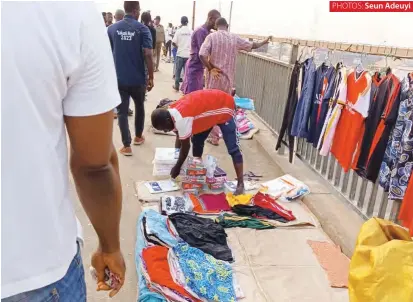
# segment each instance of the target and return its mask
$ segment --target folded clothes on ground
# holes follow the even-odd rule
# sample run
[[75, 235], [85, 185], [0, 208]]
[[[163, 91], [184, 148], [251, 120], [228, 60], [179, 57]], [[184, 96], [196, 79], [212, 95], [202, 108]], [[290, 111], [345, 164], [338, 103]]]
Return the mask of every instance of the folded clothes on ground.
[[223, 192], [219, 194], [203, 194], [198, 197], [201, 201], [205, 210], [210, 211], [230, 211], [231, 209], [227, 201], [226, 196]]
[[202, 215], [216, 215], [220, 214], [221, 211], [219, 210], [206, 210], [204, 207], [203, 202], [202, 202], [197, 194], [191, 193], [188, 192], [183, 195], [187, 197], [187, 198], [191, 200], [191, 201], [194, 206], [193, 211], [195, 214]]
[[275, 212], [269, 209], [263, 208], [259, 206], [253, 205], [236, 205], [232, 207], [232, 211], [238, 215], [243, 216], [247, 216], [256, 218], [261, 219], [269, 219], [276, 220], [280, 222], [285, 223], [289, 221], [283, 217]]
[[261, 193], [263, 192], [258, 192], [252, 199], [252, 204], [268, 209], [276, 213], [282, 217], [289, 221], [295, 220], [296, 219], [292, 212], [292, 211], [286, 209], [276, 202], [274, 198], [267, 194]]
[[144, 276], [150, 288], [162, 294], [167, 299], [174, 301], [181, 301], [196, 302], [200, 301], [191, 294], [183, 287], [174, 281], [171, 274], [171, 270], [168, 261], [168, 256], [169, 248], [158, 246], [143, 248], [142, 255], [142, 263]]
[[231, 250], [228, 246], [227, 241], [227, 236], [223, 227], [217, 224], [213, 220], [182, 213], [177, 213], [169, 216], [169, 220], [171, 221], [180, 237], [191, 246], [198, 248], [204, 252], [218, 259], [231, 262], [233, 261], [233, 256]]
[[163, 216], [159, 213], [153, 210], [148, 210], [143, 212], [141, 220], [141, 226], [143, 235], [146, 240], [146, 246], [151, 244], [156, 245], [161, 245], [169, 247], [176, 245], [178, 241], [177, 238], [177, 234], [173, 226], [168, 221], [167, 217]]
[[255, 110], [254, 102], [253, 100], [249, 98], [241, 97], [236, 96], [235, 98], [234, 96], [235, 103], [237, 108], [238, 107], [247, 110]]
[[238, 216], [225, 213], [224, 213], [215, 219], [216, 222], [225, 228], [241, 227], [241, 228], [264, 229], [271, 229], [275, 228], [275, 226], [267, 222], [262, 220], [249, 217]]
[[247, 194], [235, 195], [231, 192], [226, 194], [226, 198], [228, 202], [228, 204], [232, 207], [239, 204], [245, 205], [250, 204], [250, 202], [253, 196], [252, 194]]
[[178, 273], [175, 269], [171, 271], [174, 278], [174, 271], [175, 275], [174, 281], [179, 284], [184, 285], [188, 288], [204, 301], [237, 301], [236, 294], [234, 288], [234, 280], [232, 268], [227, 262], [219, 260], [197, 248], [192, 247], [186, 243], [180, 243], [175, 247], [169, 250], [168, 261], [176, 263], [169, 266], [178, 268]]
[[194, 207], [191, 201], [191, 200], [181, 196], [162, 196], [161, 199], [161, 210], [162, 214], [167, 215], [169, 215], [175, 213], [188, 213], [192, 212]]

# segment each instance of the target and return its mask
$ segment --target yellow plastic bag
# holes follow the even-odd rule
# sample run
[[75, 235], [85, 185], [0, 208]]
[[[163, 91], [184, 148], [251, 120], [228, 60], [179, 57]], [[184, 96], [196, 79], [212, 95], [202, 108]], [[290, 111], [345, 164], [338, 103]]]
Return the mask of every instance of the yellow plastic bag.
[[400, 226], [389, 221], [377, 218], [372, 218], [363, 224], [358, 237], [355, 250], [350, 264], [349, 281], [349, 294], [351, 302], [413, 302], [413, 242], [409, 235], [408, 231]]

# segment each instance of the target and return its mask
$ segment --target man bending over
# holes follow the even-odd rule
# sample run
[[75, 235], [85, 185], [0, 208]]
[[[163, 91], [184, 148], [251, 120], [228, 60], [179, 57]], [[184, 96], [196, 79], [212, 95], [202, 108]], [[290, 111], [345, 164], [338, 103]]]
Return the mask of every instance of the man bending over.
[[178, 161], [171, 171], [171, 177], [175, 178], [180, 174], [181, 168], [187, 158], [190, 148], [190, 139], [192, 140], [194, 157], [202, 157], [205, 142], [210, 132], [215, 125], [220, 127], [229, 154], [231, 155], [238, 181], [237, 188], [235, 194], [242, 194], [244, 190], [243, 173], [243, 157], [240, 148], [236, 125], [234, 118], [235, 112], [235, 103], [232, 96], [222, 91], [221, 90], [200, 90], [187, 94], [167, 108], [159, 108], [154, 110], [151, 117], [153, 127], [158, 130], [167, 132], [175, 130], [177, 134], [175, 147], [180, 149], [180, 153]]

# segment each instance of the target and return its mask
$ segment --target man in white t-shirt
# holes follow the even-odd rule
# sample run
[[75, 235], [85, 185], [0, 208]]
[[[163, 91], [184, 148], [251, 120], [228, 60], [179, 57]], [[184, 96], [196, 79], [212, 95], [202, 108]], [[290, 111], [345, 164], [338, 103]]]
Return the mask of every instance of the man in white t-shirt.
[[[122, 196], [117, 156], [112, 143], [113, 110], [120, 102], [114, 65], [106, 30], [101, 16], [93, 2], [34, 2], [2, 2], [2, 21], [9, 25], [1, 27], [2, 42], [2, 65], [1, 94], [2, 146], [1, 259], [2, 263], [1, 294], [2, 302], [27, 301], [41, 302], [46, 301], [87, 301], [84, 274], [78, 241], [80, 232], [69, 192], [69, 169], [67, 135], [70, 141], [70, 167], [80, 200], [99, 238], [99, 244], [92, 258], [92, 265], [97, 270], [98, 290], [109, 290], [112, 297], [123, 286], [125, 275], [125, 264], [120, 249], [119, 230]], [[107, 266], [120, 280], [111, 290], [104, 282], [104, 271]], [[30, 27], [20, 20], [31, 19]]]
[[177, 55], [175, 63], [175, 83], [172, 88], [176, 91], [179, 91], [179, 85], [181, 72], [185, 67], [185, 65], [190, 55], [192, 30], [188, 26], [188, 19], [185, 15], [181, 19], [181, 26], [176, 32], [172, 40], [173, 46], [177, 48]]
[[167, 56], [167, 62], [169, 63], [171, 60], [172, 41], [174, 35], [173, 32], [173, 27], [172, 23], [168, 23], [168, 27], [165, 32], [165, 39], [166, 43], [165, 44]]

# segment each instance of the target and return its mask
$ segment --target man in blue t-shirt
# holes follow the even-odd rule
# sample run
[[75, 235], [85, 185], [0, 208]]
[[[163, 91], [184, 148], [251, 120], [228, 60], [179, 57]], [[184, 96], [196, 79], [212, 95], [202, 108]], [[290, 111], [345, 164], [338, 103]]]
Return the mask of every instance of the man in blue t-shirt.
[[[121, 97], [121, 104], [117, 107], [118, 113], [118, 122], [121, 133], [122, 141], [124, 146], [119, 152], [126, 156], [131, 156], [132, 152], [131, 145], [132, 141], [128, 121], [128, 113], [130, 98], [131, 96], [135, 104], [135, 137], [133, 141], [133, 145], [140, 145], [144, 143], [143, 131], [145, 115], [144, 106], [145, 94], [146, 90], [150, 91], [153, 87], [153, 73], [152, 38], [149, 29], [144, 25], [137, 21], [140, 13], [139, 1], [125, 1], [124, 4], [125, 15], [124, 19], [108, 27], [108, 34], [113, 53], [117, 76], [119, 92]], [[146, 80], [146, 68], [148, 73], [148, 80]]]

